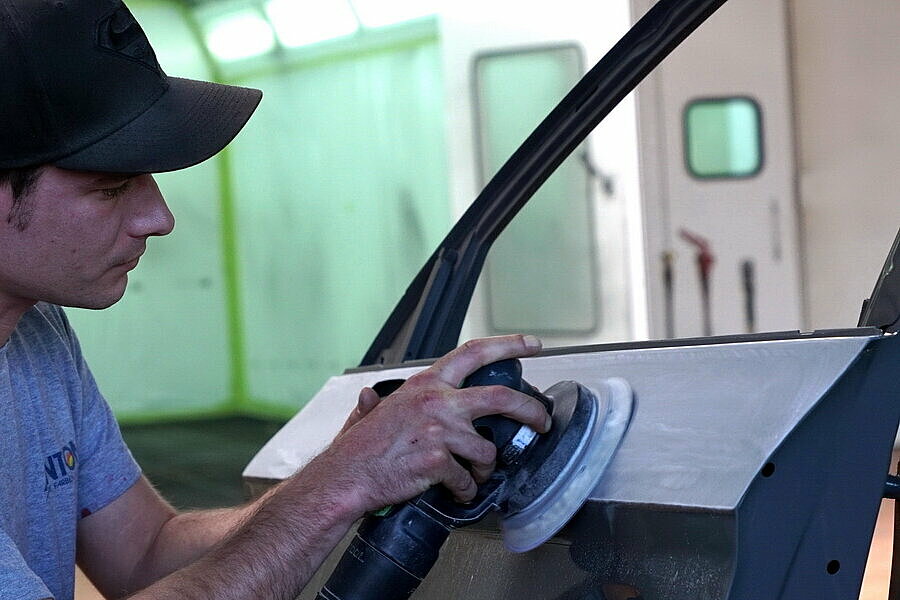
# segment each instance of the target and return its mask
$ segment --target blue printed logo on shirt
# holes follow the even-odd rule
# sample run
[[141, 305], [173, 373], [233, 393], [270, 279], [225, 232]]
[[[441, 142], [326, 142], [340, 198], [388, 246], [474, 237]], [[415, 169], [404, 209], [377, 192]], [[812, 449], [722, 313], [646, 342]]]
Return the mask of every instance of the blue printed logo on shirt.
[[71, 484], [73, 480], [69, 473], [75, 471], [77, 463], [77, 456], [75, 443], [70, 441], [65, 445], [59, 451], [47, 456], [44, 463], [45, 477], [45, 492], [49, 494], [50, 490]]

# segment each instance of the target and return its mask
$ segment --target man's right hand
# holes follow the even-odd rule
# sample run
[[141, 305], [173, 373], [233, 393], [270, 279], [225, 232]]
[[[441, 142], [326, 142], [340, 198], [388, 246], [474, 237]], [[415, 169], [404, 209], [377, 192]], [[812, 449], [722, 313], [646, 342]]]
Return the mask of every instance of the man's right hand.
[[[530, 396], [501, 386], [458, 388], [466, 377], [482, 366], [499, 360], [529, 356], [540, 350], [540, 342], [532, 336], [513, 335], [472, 340], [444, 356], [427, 369], [411, 377], [394, 393], [379, 401], [365, 390], [361, 393], [360, 404], [332, 445], [303, 470], [328, 473], [329, 481], [322, 484], [327, 488], [341, 490], [340, 497], [346, 508], [357, 515], [408, 499], [437, 484], [442, 484], [461, 502], [474, 499], [477, 484], [486, 480], [495, 467], [496, 447], [476, 432], [472, 423], [477, 418], [491, 414], [500, 414], [524, 423], [541, 432], [548, 431], [550, 418], [542, 404]], [[464, 460], [472, 467], [470, 472], [456, 458]]]

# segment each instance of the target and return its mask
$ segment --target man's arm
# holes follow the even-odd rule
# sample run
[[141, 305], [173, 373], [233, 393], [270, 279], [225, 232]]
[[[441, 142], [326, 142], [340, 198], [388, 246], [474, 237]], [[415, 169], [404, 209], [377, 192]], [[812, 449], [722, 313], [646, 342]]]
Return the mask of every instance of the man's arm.
[[117, 598], [148, 586], [157, 580], [196, 560], [231, 534], [255, 509], [256, 504], [232, 508], [179, 513], [159, 495], [146, 478], [141, 477], [127, 492], [102, 510], [83, 519], [78, 523], [77, 542], [77, 553], [79, 565], [105, 597]]
[[[157, 492], [145, 477], [141, 477], [121, 498], [104, 509], [102, 518], [88, 517], [79, 524], [78, 555], [83, 570], [91, 571], [90, 578], [111, 597], [119, 597], [133, 590], [143, 589], [165, 576], [195, 561], [217, 544], [231, 536], [243, 522], [256, 512], [260, 506], [280, 485], [274, 486], [250, 504], [237, 507], [179, 513]], [[372, 410], [382, 400], [372, 388], [365, 388], [360, 392], [357, 405], [351, 413], [337, 436], [342, 435]], [[127, 540], [126, 550], [148, 549], [140, 557], [136, 551], [122, 552], [121, 545], [108, 543], [117, 538]], [[141, 515], [141, 519], [131, 519], [129, 515]]]
[[[293, 599], [337, 543], [365, 512], [406, 500], [436, 484], [443, 484], [462, 502], [474, 498], [477, 481], [485, 480], [493, 468], [497, 448], [476, 433], [471, 421], [489, 414], [503, 414], [546, 432], [550, 420], [541, 404], [528, 396], [500, 386], [457, 389], [465, 377], [483, 365], [502, 359], [532, 355], [541, 347], [536, 338], [507, 336], [468, 342], [413, 377], [382, 402], [367, 401], [370, 413], [351, 422], [327, 450], [259, 501], [244, 508], [178, 515], [143, 481], [106, 508], [82, 520], [79, 530], [79, 564], [105, 594], [118, 598], [161, 576], [157, 582], [135, 594], [134, 598], [240, 599]], [[461, 466], [456, 456], [471, 464], [471, 472]]]

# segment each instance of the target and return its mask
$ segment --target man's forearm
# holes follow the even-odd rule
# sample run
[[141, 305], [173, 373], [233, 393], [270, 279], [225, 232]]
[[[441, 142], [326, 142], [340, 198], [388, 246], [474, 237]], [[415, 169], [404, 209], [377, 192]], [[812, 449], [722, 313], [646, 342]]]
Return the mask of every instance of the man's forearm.
[[240, 526], [246, 520], [255, 513], [262, 498], [251, 504], [239, 507], [187, 512], [175, 515], [163, 525], [143, 560], [136, 566], [128, 589], [138, 590], [148, 586], [154, 582], [194, 562], [218, 545], [228, 539]]
[[251, 505], [240, 508], [180, 515], [167, 523], [140, 570], [145, 580], [151, 581], [164, 574], [170, 573], [148, 588], [134, 595], [133, 599], [167, 598], [204, 599], [293, 599], [361, 513], [355, 509], [350, 489], [343, 493], [339, 482], [328, 481], [327, 454], [313, 461], [298, 475], [282, 484]]

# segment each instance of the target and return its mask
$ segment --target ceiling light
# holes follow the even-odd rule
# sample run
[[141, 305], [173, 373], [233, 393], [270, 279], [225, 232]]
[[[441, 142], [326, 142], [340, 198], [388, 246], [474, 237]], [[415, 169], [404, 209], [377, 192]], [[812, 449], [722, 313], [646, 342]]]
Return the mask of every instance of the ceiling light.
[[233, 61], [263, 54], [273, 49], [275, 45], [275, 38], [271, 27], [261, 14], [251, 9], [246, 9], [212, 20], [207, 27], [206, 41], [209, 49], [215, 57], [223, 61]]
[[269, 0], [266, 4], [266, 11], [280, 41], [285, 47], [296, 47], [352, 34], [358, 30], [358, 22], [352, 10], [345, 0]]

